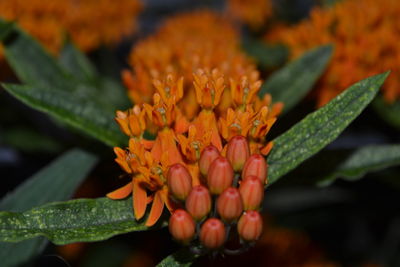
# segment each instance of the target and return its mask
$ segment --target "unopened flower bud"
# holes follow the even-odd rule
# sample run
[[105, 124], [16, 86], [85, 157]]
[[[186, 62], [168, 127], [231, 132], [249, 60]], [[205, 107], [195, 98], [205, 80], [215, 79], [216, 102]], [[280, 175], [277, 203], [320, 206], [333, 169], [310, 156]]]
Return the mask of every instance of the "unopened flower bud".
[[215, 195], [223, 192], [227, 188], [231, 186], [233, 181], [233, 174], [234, 176], [233, 170], [228, 160], [221, 156], [214, 160], [210, 166], [208, 173], [207, 178], [208, 187], [211, 193]]
[[169, 169], [168, 173], [167, 178], [168, 187], [171, 193], [175, 198], [179, 200], [183, 200], [186, 199], [192, 188], [192, 178], [189, 172], [186, 168], [186, 167], [179, 163], [172, 165]]
[[238, 189], [233, 187], [229, 187], [218, 197], [217, 202], [217, 209], [218, 213], [224, 221], [229, 222], [231, 222], [236, 219], [240, 216], [243, 210], [243, 206], [240, 194]]
[[242, 200], [244, 208], [244, 210], [257, 210], [259, 207], [263, 199], [264, 195], [264, 187], [262, 183], [258, 177], [253, 175], [249, 175], [251, 176], [246, 176], [240, 185], [239, 190]]
[[226, 155], [232, 166], [235, 172], [241, 171], [243, 167], [250, 155], [249, 145], [248, 144], [247, 140], [244, 136], [238, 135], [233, 137], [232, 137], [229, 142], [228, 142]]
[[218, 219], [214, 218], [209, 218], [202, 226], [200, 232], [200, 240], [201, 242], [204, 246], [205, 247], [209, 249], [217, 249], [222, 246], [225, 241], [226, 232], [225, 231], [225, 227], [223, 223]]
[[192, 189], [186, 200], [186, 209], [192, 216], [196, 221], [200, 221], [210, 212], [211, 208], [211, 197], [209, 192], [207, 188], [203, 186], [199, 185], [192, 188]]
[[238, 232], [240, 237], [244, 240], [249, 242], [254, 241], [256, 241], [260, 236], [262, 232], [263, 224], [261, 215], [258, 212], [254, 211], [248, 211], [243, 214], [239, 220], [237, 227]]
[[263, 184], [267, 183], [267, 164], [265, 159], [262, 155], [258, 154], [254, 154], [248, 158], [243, 168], [242, 175], [243, 179], [248, 176], [253, 175], [258, 177], [262, 183]]
[[205, 176], [208, 174], [208, 171], [211, 164], [220, 154], [218, 150], [215, 146], [211, 145], [205, 147], [202, 152], [199, 161], [199, 168], [202, 175]]
[[169, 230], [174, 239], [181, 242], [186, 244], [190, 242], [194, 236], [195, 234], [195, 223], [193, 219], [185, 210], [179, 209], [175, 211], [174, 211], [170, 218], [169, 223]]

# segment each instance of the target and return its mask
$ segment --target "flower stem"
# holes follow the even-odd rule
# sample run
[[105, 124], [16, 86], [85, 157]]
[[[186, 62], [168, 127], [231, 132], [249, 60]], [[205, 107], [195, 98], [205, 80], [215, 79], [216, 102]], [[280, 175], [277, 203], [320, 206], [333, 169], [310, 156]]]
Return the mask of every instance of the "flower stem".
[[237, 188], [235, 187], [237, 187], [240, 176], [240, 173], [235, 173], [234, 179], [233, 182], [233, 187]]

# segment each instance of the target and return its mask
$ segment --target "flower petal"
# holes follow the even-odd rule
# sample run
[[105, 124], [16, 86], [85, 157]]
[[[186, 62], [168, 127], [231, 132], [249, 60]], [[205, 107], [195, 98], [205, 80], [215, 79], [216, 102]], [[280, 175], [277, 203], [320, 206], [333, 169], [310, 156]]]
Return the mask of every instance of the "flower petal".
[[149, 227], [153, 226], [158, 220], [160, 217], [162, 213], [164, 206], [164, 202], [161, 195], [162, 193], [161, 191], [157, 191], [155, 194], [152, 205], [150, 213], [145, 225]]
[[146, 190], [141, 184], [141, 180], [139, 179], [134, 179], [133, 184], [133, 203], [134, 215], [136, 219], [137, 220], [141, 219], [143, 216], [146, 210], [147, 204], [147, 194]]
[[124, 186], [117, 189], [111, 192], [106, 195], [108, 198], [116, 200], [118, 199], [122, 199], [128, 197], [132, 191], [132, 181]]

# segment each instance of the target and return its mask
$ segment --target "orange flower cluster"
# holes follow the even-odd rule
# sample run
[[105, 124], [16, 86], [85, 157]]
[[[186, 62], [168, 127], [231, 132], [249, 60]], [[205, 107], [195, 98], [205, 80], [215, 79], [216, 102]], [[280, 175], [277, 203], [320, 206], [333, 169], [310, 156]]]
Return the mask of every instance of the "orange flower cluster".
[[17, 21], [21, 27], [40, 41], [51, 51], [55, 53], [60, 50], [67, 33], [82, 51], [88, 51], [97, 47], [101, 44], [112, 44], [121, 40], [122, 36], [130, 34], [136, 30], [136, 25], [134, 20], [141, 8], [141, 3], [137, 0], [58, 0], [54, 1], [50, 0], [0, 0], [0, 17], [12, 21]]
[[[131, 52], [129, 61], [133, 72], [127, 70], [123, 72], [122, 77], [132, 101], [137, 104], [150, 102], [157, 86], [153, 87], [153, 79], [161, 80], [168, 75], [172, 79], [183, 76], [182, 84], [185, 88], [183, 99], [180, 105], [181, 110], [190, 118], [194, 117], [200, 108], [196, 101], [196, 92], [193, 83], [194, 78], [192, 74], [200, 68], [208, 72], [215, 68], [227, 77], [237, 80], [246, 74], [250, 83], [258, 79], [258, 73], [254, 64], [245, 54], [240, 51], [239, 36], [229, 21], [217, 14], [210, 11], [202, 10], [178, 15], [168, 19], [157, 33], [138, 43]], [[218, 108], [226, 109], [230, 102], [229, 90], [226, 90], [221, 98], [221, 104]], [[224, 79], [224, 87], [229, 85], [229, 79]], [[201, 86], [201, 78], [195, 83]]]
[[[291, 26], [280, 26], [266, 35], [266, 40], [283, 42], [291, 48], [293, 57], [298, 56], [306, 50], [319, 45], [331, 43], [335, 44], [335, 54], [327, 72], [322, 79], [317, 95], [319, 107], [323, 105], [342, 91], [355, 82], [373, 74], [391, 69], [399, 74], [400, 49], [397, 45], [397, 41], [400, 37], [400, 2], [396, 0], [384, 0], [380, 1], [370, 0], [350, 0], [341, 1], [329, 9], [316, 8], [312, 10], [310, 18], [297, 25]], [[391, 75], [382, 88], [384, 96], [387, 102], [392, 102], [400, 97], [400, 75]]]
[[[133, 192], [133, 205], [135, 218], [139, 220], [143, 217], [148, 203], [152, 202], [151, 210], [146, 222], [147, 227], [155, 224], [163, 211], [164, 205], [171, 211], [179, 205], [170, 198], [170, 190], [167, 184], [167, 173], [172, 165], [181, 164], [190, 172], [192, 186], [200, 185], [202, 180], [199, 168], [199, 161], [202, 150], [207, 146], [214, 145], [222, 155], [226, 155], [226, 144], [233, 136], [241, 135], [248, 139], [251, 154], [259, 153], [266, 155], [273, 146], [264, 139], [276, 119], [283, 105], [279, 104], [271, 105], [271, 99], [268, 94], [264, 99], [260, 99], [257, 94], [262, 82], [244, 76], [237, 78], [230, 78], [228, 87], [224, 75], [217, 69], [210, 70], [198, 69], [193, 75], [193, 86], [195, 90], [195, 101], [200, 107], [199, 112], [192, 118], [187, 117], [179, 105], [183, 100], [185, 86], [183, 82], [183, 77], [176, 77], [172, 74], [168, 74], [165, 79], [153, 81], [156, 92], [153, 96], [152, 104], [146, 103], [138, 105], [127, 111], [117, 111], [116, 120], [125, 134], [129, 136], [129, 147], [125, 149], [117, 147], [113, 149], [117, 156], [116, 161], [124, 171], [131, 175], [132, 181], [121, 188], [106, 195], [112, 199], [121, 199], [127, 197]], [[224, 112], [217, 111], [225, 92], [229, 92], [232, 97]], [[150, 127], [157, 127], [157, 135], [155, 140], [147, 140], [143, 137], [144, 133]]]
[[256, 29], [262, 26], [266, 21], [272, 14], [272, 4], [270, 0], [227, 0], [227, 10], [230, 15], [244, 23], [248, 24], [251, 28]]

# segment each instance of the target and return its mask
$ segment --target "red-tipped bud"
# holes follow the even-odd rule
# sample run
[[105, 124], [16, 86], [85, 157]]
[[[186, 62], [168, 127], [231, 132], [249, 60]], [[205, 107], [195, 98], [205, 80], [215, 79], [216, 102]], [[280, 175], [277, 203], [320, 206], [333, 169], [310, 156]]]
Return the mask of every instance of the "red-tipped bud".
[[239, 189], [240, 194], [243, 202], [244, 210], [257, 210], [259, 207], [263, 199], [264, 195], [264, 187], [262, 183], [258, 177], [253, 175], [252, 175], [245, 177], [245, 178], [241, 183]]
[[233, 187], [229, 187], [231, 188], [227, 188], [218, 198], [217, 201], [217, 209], [218, 213], [224, 221], [229, 222], [230, 222], [238, 218], [241, 214], [243, 210], [243, 207], [241, 197], [238, 189]]
[[258, 177], [263, 184], [268, 182], [267, 181], [267, 164], [265, 159], [262, 155], [258, 154], [253, 154], [255, 155], [250, 156], [243, 167], [242, 176], [243, 179], [248, 176], [253, 175]]
[[186, 199], [192, 188], [192, 178], [188, 170], [182, 164], [178, 163], [173, 165], [169, 168], [169, 169], [167, 177], [167, 181], [169, 190], [174, 197], [179, 200], [183, 200]]
[[220, 156], [212, 162], [209, 168], [207, 179], [208, 187], [212, 195], [219, 194], [223, 192], [227, 188], [231, 186], [233, 181], [233, 174], [234, 176], [233, 170], [228, 160], [224, 157]]
[[206, 248], [211, 249], [217, 249], [222, 246], [225, 241], [226, 232], [225, 231], [225, 227], [223, 223], [218, 219], [214, 218], [209, 218], [202, 226], [200, 232], [200, 240], [201, 242]]
[[243, 167], [250, 155], [250, 152], [247, 140], [246, 138], [240, 135], [232, 137], [228, 143], [227, 148], [226, 155], [232, 166], [235, 172], [241, 171]]
[[237, 227], [238, 232], [241, 238], [246, 241], [250, 242], [252, 241], [256, 241], [260, 236], [262, 232], [263, 225], [262, 218], [258, 212], [254, 211], [248, 211], [243, 214], [239, 220]]
[[202, 175], [205, 176], [208, 174], [208, 171], [211, 164], [216, 158], [220, 156], [220, 154], [218, 150], [215, 146], [211, 145], [205, 147], [202, 152], [199, 161], [199, 168]]
[[174, 211], [170, 218], [169, 223], [169, 230], [174, 239], [183, 243], [187, 243], [191, 241], [195, 234], [195, 229], [196, 229], [194, 220], [193, 219], [185, 210], [179, 209], [175, 211]]
[[187, 211], [191, 214], [194, 219], [198, 221], [202, 220], [210, 211], [211, 209], [211, 197], [209, 192], [207, 188], [203, 186], [199, 185], [194, 187], [193, 188], [190, 193], [186, 200], [186, 207]]

